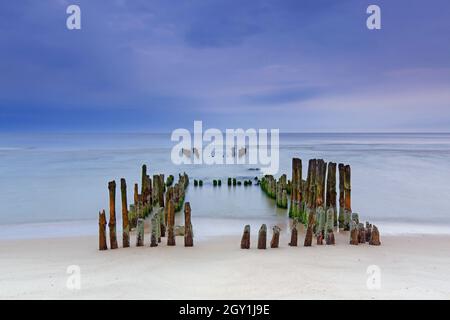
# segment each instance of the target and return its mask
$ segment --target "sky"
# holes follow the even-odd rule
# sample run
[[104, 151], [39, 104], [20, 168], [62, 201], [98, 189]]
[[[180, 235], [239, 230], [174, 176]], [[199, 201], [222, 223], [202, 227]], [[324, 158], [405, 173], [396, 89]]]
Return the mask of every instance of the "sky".
[[[397, 0], [393, 1], [335, 0], [279, 0], [275, 1], [195, 0], [176, 1], [124, 0], [18, 0], [0, 2], [0, 132], [168, 132], [176, 128], [193, 128], [193, 120], [202, 120], [205, 128], [276, 128], [288, 132], [449, 132], [450, 125], [450, 0]], [[81, 7], [81, 30], [68, 30], [66, 26], [66, 7], [75, 3]], [[381, 7], [381, 30], [369, 30], [366, 26], [367, 8], [371, 3]]]

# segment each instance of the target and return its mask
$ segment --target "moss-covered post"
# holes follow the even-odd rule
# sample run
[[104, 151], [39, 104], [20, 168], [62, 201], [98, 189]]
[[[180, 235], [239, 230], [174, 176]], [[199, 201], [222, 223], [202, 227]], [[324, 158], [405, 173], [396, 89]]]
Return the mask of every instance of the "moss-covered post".
[[325, 235], [325, 241], [327, 245], [334, 245], [335, 243], [334, 230], [334, 214], [335, 212], [332, 207], [331, 207], [327, 209], [326, 216]]
[[170, 246], [174, 246], [176, 245], [175, 238], [175, 232], [174, 228], [175, 220], [175, 213], [174, 208], [175, 210], [175, 205], [173, 199], [170, 199], [170, 200], [167, 206], [168, 207], [167, 211], [168, 217], [167, 216], [168, 230], [167, 245]]
[[352, 211], [351, 206], [351, 169], [349, 165], [344, 166], [344, 173], [345, 171], [344, 178], [344, 230], [349, 230], [350, 226], [351, 215]]
[[106, 226], [107, 222], [106, 221], [106, 217], [105, 210], [99, 212], [99, 250], [107, 250], [106, 230]]
[[139, 217], [137, 221], [136, 234], [136, 246], [139, 247], [144, 245], [144, 219], [140, 218]]
[[344, 197], [344, 185], [345, 175], [344, 164], [340, 163], [339, 163], [338, 167], [339, 173], [339, 211], [338, 224], [340, 229], [344, 229], [344, 206], [345, 202]]
[[331, 162], [328, 164], [327, 179], [327, 195], [326, 206], [327, 210], [330, 208], [334, 209], [333, 210], [333, 227], [337, 226], [337, 206], [336, 199], [337, 201], [336, 182], [336, 163]]
[[[308, 195], [305, 213], [304, 218], [304, 224], [308, 227], [310, 220], [311, 215], [315, 216], [316, 206], [316, 175], [317, 159], [310, 159], [308, 167], [308, 177], [306, 189], [307, 189], [307, 195]], [[315, 221], [314, 217], [312, 220]]]
[[313, 214], [309, 214], [308, 220], [308, 224], [304, 242], [304, 246], [307, 247], [312, 245], [313, 229], [315, 223], [314, 218], [315, 215]]
[[292, 158], [292, 170], [291, 201], [289, 215], [291, 217], [297, 217], [301, 216], [301, 211], [300, 213], [302, 198], [301, 200], [302, 194], [301, 188], [302, 180], [302, 164], [301, 159], [297, 158]]
[[325, 194], [324, 193], [326, 169], [326, 163], [321, 159], [317, 161], [316, 172], [316, 220], [316, 233], [317, 237], [320, 233], [323, 239], [325, 227], [325, 221], [326, 219], [324, 205], [324, 198]]
[[128, 247], [130, 246], [129, 233], [129, 228], [128, 211], [126, 183], [126, 181], [123, 177], [121, 180], [121, 191], [122, 213], [122, 218], [123, 240], [123, 248]]
[[149, 178], [147, 174], [147, 167], [144, 163], [144, 165], [142, 165], [141, 180], [141, 199], [142, 203], [144, 206], [148, 204], [149, 190], [150, 186], [148, 185], [149, 181], [148, 180]]
[[152, 217], [151, 220], [151, 236], [150, 247], [154, 247], [158, 246], [158, 235], [159, 223], [159, 219], [158, 212], [155, 212]]
[[241, 244], [241, 249], [249, 249], [250, 247], [250, 225], [246, 225], [244, 228], [243, 237], [242, 235]]
[[193, 245], [193, 232], [191, 220], [191, 209], [190, 204], [191, 203], [187, 202], [184, 204], [185, 222], [185, 228], [184, 243], [185, 247], [192, 247]]
[[111, 249], [115, 249], [118, 248], [116, 232], [116, 216], [115, 203], [116, 185], [115, 181], [110, 181], [108, 184], [109, 193], [110, 211], [109, 227], [110, 239], [110, 245]]
[[267, 226], [264, 224], [263, 224], [260, 229], [258, 235], [258, 249], [266, 249], [267, 241]]

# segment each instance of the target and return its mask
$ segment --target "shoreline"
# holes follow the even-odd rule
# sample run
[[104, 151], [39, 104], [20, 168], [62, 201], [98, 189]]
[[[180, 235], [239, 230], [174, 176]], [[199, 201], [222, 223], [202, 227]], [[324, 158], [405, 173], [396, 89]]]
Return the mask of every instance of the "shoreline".
[[[450, 274], [448, 274], [449, 257], [441, 254], [450, 250], [450, 236], [427, 235], [417, 236], [381, 236], [382, 246], [359, 245], [354, 247], [348, 244], [348, 234], [337, 233], [335, 246], [321, 246], [303, 247], [304, 231], [299, 231], [299, 247], [288, 247], [289, 235], [285, 230], [281, 232], [279, 249], [256, 250], [257, 232], [252, 229], [250, 250], [239, 249], [240, 236], [217, 236], [204, 241], [194, 241], [194, 248], [184, 248], [183, 237], [176, 237], [176, 247], [166, 247], [166, 237], [159, 246], [154, 248], [149, 247], [150, 237], [146, 234], [144, 247], [135, 247], [134, 233], [131, 238], [132, 247], [103, 251], [97, 251], [98, 240], [97, 236], [90, 236], [28, 240], [0, 240], [0, 298], [9, 299], [234, 299], [449, 299]], [[378, 265], [381, 271], [381, 290], [368, 290], [366, 283], [368, 278], [367, 269], [369, 265]], [[81, 290], [70, 290], [65, 286], [69, 275], [66, 268], [71, 265], [79, 265], [81, 273]], [[268, 230], [268, 243], [272, 232]]]
[[[86, 219], [82, 220], [71, 220], [48, 222], [38, 222], [7, 224], [0, 225], [0, 242], [11, 240], [68, 238], [73, 237], [94, 236], [98, 235], [98, 221], [91, 219]], [[250, 224], [253, 230], [257, 230], [262, 223], [266, 223], [269, 229], [275, 224], [285, 229], [289, 222], [289, 217], [279, 216], [268, 217], [244, 217], [240, 218], [232, 217], [193, 217], [192, 220], [197, 239], [202, 240], [220, 235], [227, 236], [231, 236], [242, 235], [243, 228], [245, 224]], [[405, 222], [374, 220], [368, 220], [376, 224], [381, 232], [381, 237], [386, 236], [421, 236], [423, 235], [450, 236], [450, 224], [439, 224], [432, 222]], [[176, 224], [183, 225], [183, 220], [182, 213], [176, 213]], [[118, 215], [117, 224], [117, 231], [119, 236], [121, 230], [121, 217]]]

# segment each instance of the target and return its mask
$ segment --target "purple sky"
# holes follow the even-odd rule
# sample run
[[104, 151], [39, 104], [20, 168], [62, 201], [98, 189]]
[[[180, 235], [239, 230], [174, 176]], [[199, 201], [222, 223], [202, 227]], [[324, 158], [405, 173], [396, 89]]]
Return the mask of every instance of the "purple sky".
[[[450, 0], [332, 1], [319, 0], [261, 1], [204, 0], [200, 1], [98, 0], [73, 1], [57, 0], [19, 0], [0, 2], [0, 131], [133, 131], [164, 132], [179, 127], [192, 128], [193, 120], [204, 120], [204, 127], [233, 128], [278, 128], [283, 131], [297, 132], [408, 131], [450, 131]], [[82, 30], [70, 31], [66, 28], [66, 9], [69, 4], [79, 4], [82, 12]], [[374, 31], [366, 29], [366, 9], [369, 4], [378, 4], [382, 11], [382, 29]]]

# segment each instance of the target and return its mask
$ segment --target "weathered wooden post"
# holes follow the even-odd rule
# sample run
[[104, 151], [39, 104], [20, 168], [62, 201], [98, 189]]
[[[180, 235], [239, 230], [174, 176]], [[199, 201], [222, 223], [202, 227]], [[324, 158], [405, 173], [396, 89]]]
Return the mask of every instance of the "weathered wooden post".
[[358, 226], [358, 239], [359, 243], [365, 243], [366, 235], [366, 231], [363, 223], [359, 223]]
[[129, 233], [129, 229], [128, 210], [127, 197], [126, 182], [124, 178], [122, 178], [121, 181], [121, 189], [122, 211], [122, 217], [123, 239], [123, 248], [128, 247], [130, 246]]
[[353, 245], [358, 245], [359, 243], [359, 238], [358, 240], [359, 232], [358, 227], [355, 221], [351, 221], [350, 226], [350, 244]]
[[99, 250], [107, 250], [106, 230], [106, 226], [107, 222], [106, 221], [106, 217], [105, 210], [99, 212]]
[[144, 206], [147, 205], [149, 200], [148, 199], [150, 195], [150, 190], [151, 186], [149, 186], [149, 178], [147, 174], [147, 167], [144, 163], [144, 165], [142, 165], [141, 187], [141, 199], [142, 203]]
[[366, 242], [370, 242], [371, 236], [372, 225], [368, 222], [366, 220]]
[[167, 212], [168, 216], [167, 218], [168, 222], [168, 232], [167, 245], [170, 246], [174, 246], [176, 245], [175, 238], [175, 232], [174, 228], [175, 220], [175, 205], [173, 199], [170, 199], [170, 200], [167, 206], [168, 208]]
[[378, 228], [374, 225], [372, 227], [371, 233], [371, 237], [369, 243], [370, 245], [374, 245], [378, 246], [381, 245], [380, 238], [380, 236]]
[[158, 214], [159, 213], [155, 212], [152, 217], [151, 220], [151, 240], [150, 247], [154, 247], [158, 246], [158, 237], [159, 219]]
[[144, 219], [140, 218], [139, 217], [137, 221], [136, 234], [137, 238], [136, 239], [136, 245], [137, 247], [145, 245], [144, 244]]
[[316, 213], [316, 236], [321, 235], [323, 240], [324, 235], [326, 216], [324, 206], [324, 198], [325, 194], [324, 193], [326, 170], [326, 163], [320, 158], [317, 163], [316, 170]]
[[164, 180], [163, 176], [159, 175], [153, 175], [153, 203], [159, 205], [160, 207], [164, 207]]
[[318, 233], [316, 239], [317, 241], [317, 245], [323, 245], [323, 235], [322, 233]]
[[336, 188], [336, 163], [330, 162], [328, 165], [327, 179], [327, 183], [326, 206], [326, 211], [330, 208], [334, 209], [333, 210], [333, 227], [337, 226], [337, 208], [336, 199], [337, 195]]
[[308, 198], [307, 199], [306, 212], [305, 217], [307, 229], [306, 230], [305, 240], [303, 244], [306, 247], [310, 247], [312, 244], [313, 231], [315, 223], [316, 199], [316, 175], [317, 159], [310, 159], [308, 165], [308, 175], [307, 186], [306, 186]]
[[271, 248], [277, 248], [279, 247], [279, 243], [280, 231], [281, 230], [278, 226], [274, 226], [273, 229], [273, 233], [271, 241]]
[[110, 181], [108, 184], [109, 193], [110, 207], [109, 231], [110, 235], [110, 245], [111, 249], [116, 249], [118, 248], [116, 232], [116, 220], [115, 201], [116, 185], [115, 181]]
[[243, 237], [242, 235], [241, 244], [241, 249], [249, 249], [250, 247], [250, 225], [246, 225], [244, 228]]
[[326, 244], [329, 245], [335, 245], [335, 238], [334, 233], [335, 232], [331, 231], [327, 233], [326, 240]]
[[335, 243], [335, 239], [333, 229], [334, 231], [334, 215], [335, 211], [331, 206], [327, 211], [326, 216], [325, 235], [325, 240], [327, 245], [334, 245]]
[[344, 168], [345, 173], [344, 178], [344, 230], [349, 230], [351, 217], [352, 210], [351, 207], [351, 169], [349, 165], [346, 165]]
[[344, 229], [344, 207], [345, 203], [344, 196], [344, 185], [345, 175], [344, 164], [340, 163], [339, 163], [338, 167], [339, 173], [339, 216], [338, 221], [339, 227], [340, 229]]
[[301, 159], [297, 158], [292, 158], [292, 175], [291, 204], [289, 214], [290, 217], [299, 217], [301, 214], [302, 193], [301, 187], [302, 181], [302, 164]]
[[267, 228], [265, 224], [263, 224], [260, 229], [258, 235], [258, 249], [266, 249], [267, 235]]
[[134, 185], [134, 204], [135, 208], [137, 207], [139, 200], [138, 184], [136, 182]]
[[191, 219], [191, 209], [190, 204], [191, 203], [187, 202], [184, 204], [185, 222], [185, 228], [184, 243], [185, 247], [192, 247], [193, 245], [193, 233]]
[[308, 218], [308, 224], [307, 231], [305, 236], [304, 245], [305, 247], [310, 246], [312, 245], [313, 227], [315, 223], [314, 218], [314, 214], [310, 214]]
[[297, 246], [298, 244], [298, 238], [297, 223], [294, 219], [291, 231], [291, 239], [289, 245], [290, 246]]
[[[310, 159], [308, 167], [308, 177], [306, 189], [307, 189], [307, 200], [306, 209], [304, 217], [304, 223], [307, 227], [310, 221], [309, 216], [315, 216], [316, 206], [316, 175], [317, 159]], [[315, 222], [315, 218], [311, 219]]]

